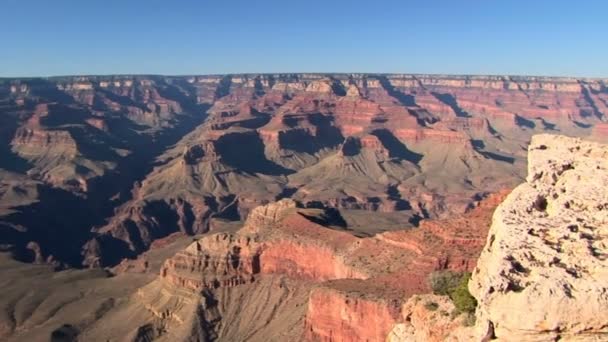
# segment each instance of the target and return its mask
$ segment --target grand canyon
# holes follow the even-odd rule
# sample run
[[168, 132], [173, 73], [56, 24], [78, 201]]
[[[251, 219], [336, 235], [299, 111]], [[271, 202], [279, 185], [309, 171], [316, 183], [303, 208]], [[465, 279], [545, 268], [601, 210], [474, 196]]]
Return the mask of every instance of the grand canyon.
[[[509, 341], [608, 341], [608, 157], [608, 80], [591, 78], [382, 74], [235, 74], [196, 76], [81, 76], [0, 79], [0, 313], [0, 341]], [[456, 278], [463, 286], [442, 294], [431, 279]]]

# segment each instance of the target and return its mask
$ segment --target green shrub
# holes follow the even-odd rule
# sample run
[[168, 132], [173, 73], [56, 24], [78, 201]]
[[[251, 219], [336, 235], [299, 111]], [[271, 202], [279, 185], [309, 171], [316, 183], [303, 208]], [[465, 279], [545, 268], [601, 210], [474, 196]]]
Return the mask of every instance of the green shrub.
[[432, 273], [429, 277], [429, 282], [434, 294], [439, 295], [449, 295], [450, 291], [458, 286], [462, 277], [462, 274], [450, 271], [438, 271]]
[[477, 305], [475, 298], [469, 293], [468, 287], [468, 283], [471, 277], [471, 273], [459, 273], [451, 271], [439, 271], [431, 274], [429, 278], [430, 285], [435, 295], [446, 295], [450, 297], [458, 313], [473, 313]]
[[472, 313], [466, 313], [464, 318], [462, 322], [463, 326], [468, 327], [474, 326], [476, 321], [476, 318], [474, 314]]
[[453, 289], [448, 293], [453, 302], [457, 310], [464, 313], [472, 313], [476, 310], [477, 303], [476, 299], [471, 295], [468, 289], [468, 283], [470, 279], [471, 275], [470, 273], [464, 273], [457, 287]]

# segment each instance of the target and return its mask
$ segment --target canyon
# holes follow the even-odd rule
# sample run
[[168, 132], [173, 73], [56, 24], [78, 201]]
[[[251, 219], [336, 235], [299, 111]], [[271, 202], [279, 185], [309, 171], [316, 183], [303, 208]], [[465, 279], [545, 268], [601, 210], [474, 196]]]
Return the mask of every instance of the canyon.
[[[604, 175], [605, 148], [591, 141], [608, 142], [608, 80], [540, 77], [361, 74], [262, 74], [203, 76], [87, 76], [38, 79], [0, 79], [0, 267], [11, 279], [0, 285], [5, 290], [0, 311], [0, 340], [37, 340], [74, 335], [83, 340], [183, 341], [403, 341], [482, 340], [486, 338], [530, 340], [600, 340], [605, 334], [605, 290], [600, 283], [606, 272], [603, 210], [606, 193], [592, 184]], [[434, 295], [428, 277], [436, 272], [473, 273], [469, 288], [478, 303], [474, 325], [444, 296]], [[565, 289], [563, 297], [582, 322], [569, 324], [559, 315], [529, 321], [530, 327], [521, 328], [521, 313], [539, 296], [546, 305], [558, 305], [549, 294], [560, 290], [542, 280], [548, 276]], [[596, 211], [582, 216], [575, 235], [559, 236], [566, 216], [559, 205], [576, 212], [582, 204]], [[50, 279], [44, 292], [28, 287], [42, 279]], [[531, 233], [521, 232], [523, 225], [545, 227]], [[584, 300], [602, 299], [592, 308], [582, 308]], [[553, 255], [566, 244], [572, 256]], [[542, 261], [530, 259], [530, 253], [542, 255]], [[537, 306], [533, 314], [541, 318], [543, 309]], [[542, 245], [531, 237], [542, 235]], [[584, 138], [580, 140], [541, 133]]]

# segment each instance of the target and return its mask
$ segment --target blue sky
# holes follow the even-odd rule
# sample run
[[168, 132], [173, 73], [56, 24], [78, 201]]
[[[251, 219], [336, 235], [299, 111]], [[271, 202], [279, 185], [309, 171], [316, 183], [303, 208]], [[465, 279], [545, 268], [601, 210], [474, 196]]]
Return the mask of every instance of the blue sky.
[[608, 77], [608, 25], [608, 1], [516, 0], [424, 0], [413, 1], [371, 0], [367, 1], [319, 0], [296, 1], [260, 0], [253, 1], [219, 0], [0, 0], [0, 21], [2, 25], [0, 56], [0, 76], [39, 76], [77, 74], [193, 74], [259, 72], [386, 72], [419, 73], [558, 75]]

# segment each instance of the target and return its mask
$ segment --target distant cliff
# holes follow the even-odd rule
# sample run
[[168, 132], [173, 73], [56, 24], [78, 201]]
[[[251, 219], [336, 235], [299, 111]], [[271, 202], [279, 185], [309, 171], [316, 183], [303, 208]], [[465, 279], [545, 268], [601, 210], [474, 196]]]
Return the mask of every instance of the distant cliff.
[[177, 232], [192, 235], [212, 231], [221, 220], [244, 221], [253, 208], [284, 198], [355, 212], [374, 212], [377, 216], [417, 226], [420, 221], [460, 215], [475, 206], [486, 194], [515, 186], [525, 177], [526, 149], [532, 134], [555, 133], [598, 140], [608, 140], [608, 91], [606, 80], [539, 77], [369, 74], [254, 74], [244, 75], [182, 76], [83, 76], [0, 80], [0, 228], [8, 233], [0, 235], [0, 244], [22, 260], [53, 263], [58, 266], [111, 266], [148, 250], [153, 242]]

